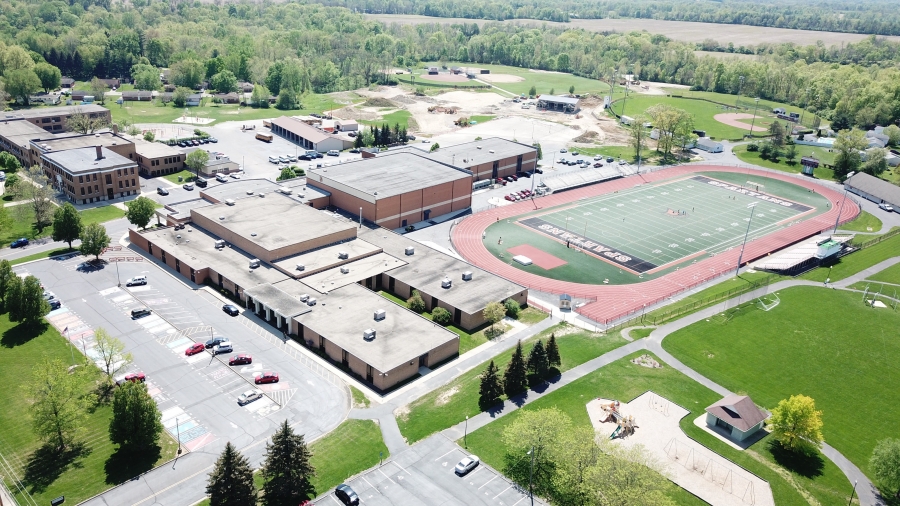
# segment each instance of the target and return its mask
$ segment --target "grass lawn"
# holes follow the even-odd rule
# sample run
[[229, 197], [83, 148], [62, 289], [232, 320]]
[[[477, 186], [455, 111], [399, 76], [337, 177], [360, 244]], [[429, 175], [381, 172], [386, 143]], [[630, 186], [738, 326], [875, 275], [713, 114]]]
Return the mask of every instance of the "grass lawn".
[[[789, 472], [775, 463], [777, 459], [768, 443], [770, 437], [765, 438], [746, 451], [737, 451], [694, 425], [693, 420], [703, 412], [704, 408], [720, 398], [717, 394], [663, 363], [663, 368], [650, 369], [632, 364], [628, 360], [646, 352], [639, 352], [634, 355], [612, 363], [522, 408], [527, 411], [555, 407], [568, 414], [575, 425], [590, 426], [585, 406], [592, 398], [601, 397], [628, 401], [650, 390], [691, 411], [680, 423], [680, 427], [690, 437], [726, 458], [735, 462], [770, 483], [776, 504], [809, 504], [798, 488], [818, 500], [821, 505], [836, 506], [846, 504], [851, 487], [842, 473], [829, 461], [817, 455], [804, 467], [796, 466], [797, 471]], [[476, 431], [468, 434], [469, 451], [478, 455], [484, 462], [503, 470], [505, 449], [502, 440], [503, 429], [516, 419], [521, 409], [503, 417]], [[685, 492], [673, 491], [672, 498], [680, 505], [706, 504]], [[789, 475], [794, 487], [781, 474]], [[637, 430], [654, 430], [650, 427], [641, 427]]]
[[[0, 231], [0, 247], [7, 247], [13, 240], [23, 237], [33, 239], [51, 236], [53, 229], [52, 224], [39, 232], [33, 227], [34, 215], [32, 207], [27, 204], [7, 208], [11, 219], [9, 226]], [[120, 209], [111, 205], [79, 211], [83, 224], [100, 223], [123, 217], [125, 213]]]
[[351, 385], [350, 387], [352, 398], [353, 407], [366, 408], [370, 407], [370, 402], [363, 392], [356, 388]]
[[[271, 108], [265, 109], [222, 104], [212, 104], [211, 99], [205, 99], [202, 106], [188, 108], [191, 116], [195, 114], [201, 118], [209, 118], [221, 121], [244, 121], [273, 118], [281, 116], [304, 115], [314, 112], [319, 113], [344, 106], [326, 95], [310, 94], [302, 98], [302, 109], [282, 110]], [[158, 101], [148, 102], [126, 102], [122, 105], [116, 104], [112, 101], [108, 101], [103, 105], [111, 110], [113, 123], [126, 119], [131, 123], [168, 123], [184, 115], [184, 108], [177, 108], [170, 103], [166, 105]], [[184, 124], [185, 131], [192, 132], [195, 126], [188, 124]]]
[[887, 259], [897, 256], [900, 252], [900, 235], [896, 235], [877, 244], [842, 257], [834, 264], [828, 267], [818, 267], [799, 276], [800, 278], [814, 281], [823, 282], [829, 278], [833, 281], [841, 280]]
[[469, 117], [470, 122], [484, 123], [485, 122], [493, 119], [496, 117], [493, 115], [474, 115]]
[[[180, 184], [194, 180], [195, 176], [194, 172], [185, 169], [179, 172], [165, 175], [162, 177], [173, 183]], [[179, 177], [183, 178], [179, 181]]]
[[[781, 400], [799, 392], [815, 399], [817, 408], [823, 411], [823, 433], [826, 441], [871, 476], [868, 460], [877, 440], [897, 434], [897, 418], [900, 413], [900, 391], [891, 379], [900, 356], [900, 342], [896, 338], [896, 330], [900, 325], [900, 315], [888, 309], [874, 311], [865, 305], [857, 293], [814, 287], [794, 287], [778, 292], [782, 302], [768, 313], [752, 308], [740, 312], [724, 325], [715, 321], [699, 322], [669, 336], [664, 342], [664, 348], [690, 367], [731, 390], [747, 392], [756, 403], [771, 409]], [[860, 430], [860, 420], [865, 420], [865, 430]]]
[[[497, 87], [515, 94], [528, 94], [533, 85], [538, 94], [549, 94], [552, 89], [557, 96], [568, 93], [570, 86], [575, 86], [575, 94], [601, 93], [608, 94], [610, 87], [606, 82], [572, 75], [567, 73], [536, 71], [523, 68], [499, 65], [447, 62], [446, 67], [458, 66], [464, 69], [487, 69], [492, 74], [505, 74], [520, 77], [521, 81], [510, 83], [502, 82], [490, 83]], [[414, 74], [418, 76], [424, 71], [423, 67], [441, 64], [423, 62], [418, 69], [413, 69]], [[457, 83], [440, 83], [447, 85], [457, 84], [461, 87], [470, 84], [482, 85], [483, 83], [468, 81]], [[404, 74], [396, 77], [408, 83], [408, 74]]]
[[311, 464], [315, 467], [317, 475], [313, 481], [316, 493], [320, 494], [337, 485], [354, 475], [378, 464], [381, 458], [388, 459], [389, 452], [382, 439], [380, 428], [374, 421], [348, 419], [332, 431], [309, 446], [312, 453]]
[[861, 211], [859, 215], [853, 220], [839, 227], [842, 230], [862, 232], [877, 232], [881, 230], [882, 222], [879, 218], [865, 211]]
[[[833, 154], [828, 152], [825, 148], [812, 146], [796, 145], [797, 149], [797, 157], [794, 165], [790, 165], [781, 157], [778, 162], [761, 159], [759, 152], [751, 152], [747, 151], [747, 145], [743, 144], [733, 148], [733, 153], [741, 160], [747, 163], [763, 167], [790, 173], [800, 173], [802, 168], [799, 161], [802, 156], [808, 156], [813, 155], [823, 163], [831, 164], [833, 161]], [[821, 179], [834, 180], [834, 174], [833, 170], [822, 167], [818, 167], [814, 172], [815, 177]]]
[[[72, 350], [56, 330], [48, 325], [40, 333], [24, 330], [10, 322], [4, 313], [0, 318], [0, 360], [4, 365], [0, 369], [0, 383], [8, 387], [0, 390], [0, 402], [5, 407], [0, 412], [0, 452], [12, 466], [18, 478], [22, 480], [36, 503], [48, 504], [51, 499], [64, 494], [70, 502], [76, 503], [88, 498], [174, 457], [178, 444], [165, 434], [161, 435], [159, 452], [151, 452], [139, 459], [120, 453], [115, 445], [109, 441], [108, 428], [112, 413], [110, 404], [99, 404], [82, 423], [82, 432], [79, 438], [85, 445], [84, 451], [61, 456], [54, 450], [47, 451], [32, 431], [29, 417], [24, 415], [29, 412], [29, 403], [17, 387], [30, 378], [32, 367], [45, 357], [61, 359], [66, 363], [72, 362]], [[16, 498], [20, 504], [32, 504], [19, 492]], [[11, 475], [4, 471], [4, 479], [10, 484]], [[80, 360], [81, 356], [76, 350], [75, 359]]]
[[877, 273], [866, 279], [900, 285], [900, 264], [895, 264], [895, 265]]
[[[422, 397], [405, 408], [407, 412], [398, 415], [398, 423], [401, 432], [410, 444], [465, 420], [465, 416], [474, 416], [482, 411], [479, 405], [480, 376], [487, 367], [489, 362], [484, 362], [457, 378], [449, 384]], [[552, 332], [556, 333], [562, 363], [558, 371], [563, 372], [627, 343], [618, 333], [604, 336], [561, 323], [523, 342], [523, 353], [527, 356], [537, 339], [547, 340]], [[494, 362], [502, 374], [512, 355], [512, 350], [495, 357]]]
[[77, 251], [77, 248], [70, 250], [67, 246], [59, 249], [34, 254], [12, 260], [10, 260], [10, 264], [14, 266], [20, 264], [35, 260], [38, 260], [76, 251]]
[[[633, 148], [629, 146], [605, 146], [593, 148], [572, 148], [581, 155], [592, 157], [599, 154], [605, 157], [612, 157], [617, 160], [623, 159], [631, 163], [637, 163], [637, 159]], [[662, 162], [662, 153], [658, 151], [650, 149], [644, 149], [642, 152], [642, 164], [656, 164]], [[604, 158], [603, 163], [607, 163]]]
[[636, 328], [638, 329], [633, 329], [629, 332], [629, 336], [633, 339], [640, 339], [648, 337], [652, 332], [656, 328]]
[[[486, 324], [477, 328], [474, 332], [470, 332], [452, 325], [447, 325], [446, 328], [455, 333], [460, 337], [460, 345], [459, 354], [461, 355], [489, 341], [489, 337], [485, 333], [490, 331], [490, 326]], [[527, 325], [531, 325], [544, 319], [549, 315], [535, 308], [529, 307], [520, 312], [518, 320]], [[386, 291], [380, 291], [379, 294], [395, 303], [404, 307], [407, 307], [406, 301]], [[432, 320], [432, 316], [430, 312], [424, 312], [419, 314], [428, 320]]]
[[395, 111], [384, 115], [381, 120], [359, 120], [359, 123], [381, 127], [382, 125], [387, 124], [391, 129], [398, 124], [402, 128], [409, 128], [409, 122], [412, 118], [412, 114], [406, 110], [395, 110]]

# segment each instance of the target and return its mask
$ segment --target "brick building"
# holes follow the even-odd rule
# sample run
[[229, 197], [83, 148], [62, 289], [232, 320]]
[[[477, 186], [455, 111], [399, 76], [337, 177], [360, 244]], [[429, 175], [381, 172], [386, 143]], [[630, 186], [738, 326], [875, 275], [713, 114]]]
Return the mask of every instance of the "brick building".
[[41, 155], [41, 166], [53, 186], [62, 191], [69, 200], [79, 204], [83, 204], [125, 197], [140, 193], [139, 179], [136, 162], [100, 145], [94, 147], [78, 148], [55, 152], [48, 152]]

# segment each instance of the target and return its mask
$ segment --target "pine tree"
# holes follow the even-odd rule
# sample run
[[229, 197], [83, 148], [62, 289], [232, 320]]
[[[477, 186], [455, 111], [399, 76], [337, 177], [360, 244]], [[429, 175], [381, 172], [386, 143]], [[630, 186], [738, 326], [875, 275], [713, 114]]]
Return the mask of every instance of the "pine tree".
[[557, 367], [561, 365], [561, 359], [557, 342], [555, 338], [555, 333], [551, 333], [551, 335], [548, 341], [546, 349], [547, 353], [548, 362], [550, 366], [557, 366]]
[[286, 419], [281, 426], [272, 437], [271, 444], [267, 443], [266, 458], [262, 471], [264, 496], [263, 503], [267, 506], [295, 505], [315, 496], [315, 490], [310, 481], [315, 474], [315, 469], [310, 463], [311, 454], [301, 434], [295, 434]]
[[248, 459], [241, 455], [229, 441], [209, 476], [206, 492], [210, 497], [210, 506], [255, 506], [257, 501], [257, 495], [253, 480], [253, 474]]
[[503, 387], [500, 379], [498, 375], [498, 369], [495, 365], [493, 360], [491, 360], [487, 369], [481, 376], [479, 405], [483, 410], [498, 403], [500, 397], [503, 393]]
[[528, 371], [532, 373], [538, 380], [544, 380], [549, 372], [549, 366], [548, 357], [542, 340], [538, 340], [531, 349], [528, 359], [527, 366]]
[[380, 141], [381, 137], [380, 129], [376, 126], [374, 126], [370, 129], [372, 130], [373, 138], [373, 146], [377, 146], [381, 145]]
[[521, 345], [521, 341], [519, 341], [504, 374], [503, 381], [504, 392], [509, 398], [523, 392], [527, 389], [527, 373], [526, 366]]

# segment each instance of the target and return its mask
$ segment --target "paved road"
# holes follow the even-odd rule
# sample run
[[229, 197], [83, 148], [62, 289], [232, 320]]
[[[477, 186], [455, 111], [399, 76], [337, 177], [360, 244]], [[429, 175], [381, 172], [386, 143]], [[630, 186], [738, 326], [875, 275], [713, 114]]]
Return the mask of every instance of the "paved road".
[[[315, 373], [302, 362], [304, 357], [286, 353], [281, 338], [251, 316], [230, 317], [221, 311], [221, 300], [173, 275], [169, 270], [149, 261], [115, 262], [98, 271], [84, 272], [75, 269], [84, 257], [76, 257], [66, 260], [46, 260], [18, 266], [15, 271], [34, 274], [63, 301], [64, 307], [48, 315], [49, 322], [66, 331], [75, 346], [93, 355], [92, 329], [102, 326], [125, 343], [135, 362], [125, 372], [144, 371], [150, 391], [160, 408], [166, 429], [191, 452], [173, 464], [165, 465], [85, 503], [115, 505], [158, 504], [188, 506], [202, 499], [208, 471], [227, 441], [233, 442], [257, 468], [262, 463], [266, 440], [285, 419], [310, 441], [330, 431], [344, 420], [349, 407], [349, 393], [345, 384], [326, 371], [325, 376]], [[222, 334], [235, 342], [235, 353], [252, 353], [252, 365], [228, 367], [227, 356], [213, 357], [206, 352], [188, 358], [183, 352], [190, 343], [207, 339], [212, 334]], [[255, 387], [265, 391], [265, 397], [242, 407], [237, 403], [238, 394]], [[253, 385], [253, 378], [264, 370], [276, 370], [282, 379], [275, 385]], [[149, 285], [129, 288], [118, 286], [117, 278], [123, 280], [140, 273], [149, 277]], [[154, 315], [132, 321], [129, 310], [144, 306], [152, 308]], [[140, 256], [124, 249], [114, 254], [135, 258]]]
[[[67, 243], [54, 241], [48, 237], [31, 241], [27, 247], [13, 249], [7, 247], [0, 250], [0, 259], [12, 260], [48, 251], [56, 250], [67, 247]], [[115, 239], [127, 233], [129, 223], [123, 218], [122, 218], [103, 223], [106, 228], [109, 236]], [[80, 239], [72, 242], [75, 249], [80, 245]]]

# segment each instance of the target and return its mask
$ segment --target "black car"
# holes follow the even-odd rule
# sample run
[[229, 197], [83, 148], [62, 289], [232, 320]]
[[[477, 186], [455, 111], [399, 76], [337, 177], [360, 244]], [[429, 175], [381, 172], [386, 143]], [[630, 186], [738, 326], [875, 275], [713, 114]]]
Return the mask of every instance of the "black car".
[[306, 154], [305, 154], [298, 156], [298, 160], [303, 161], [308, 161], [313, 160], [311, 159], [313, 158]]
[[138, 308], [140, 309], [135, 309], [131, 311], [131, 315], [133, 319], [142, 318], [140, 317], [148, 316], [151, 314], [151, 310], [147, 308]]
[[237, 316], [241, 313], [238, 307], [234, 305], [230, 304], [227, 304], [223, 306], [223, 311], [231, 316]]
[[54, 299], [49, 301], [49, 305], [51, 309], [52, 310], [59, 309], [61, 306], [61, 301], [58, 299]]
[[534, 172], [539, 174], [543, 174], [543, 170], [539, 167], [536, 167], [534, 170]]
[[205, 342], [205, 348], [209, 349], [214, 347], [221, 343], [229, 341], [228, 339], [222, 336], [215, 336]]
[[169, 195], [169, 191], [166, 189], [162, 187], [158, 187], [157, 189], [157, 193], [162, 196], [166, 196]]
[[360, 153], [360, 150], [355, 148], [349, 151], [349, 153], [353, 154], [357, 154]]
[[335, 489], [335, 494], [338, 499], [345, 505], [359, 505], [359, 497], [353, 489], [349, 486], [345, 484], [339, 484]]

